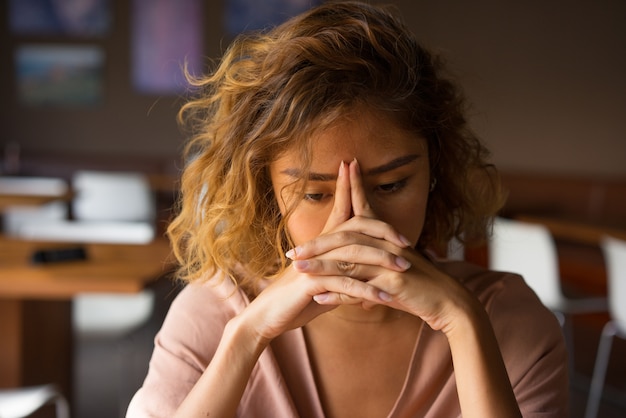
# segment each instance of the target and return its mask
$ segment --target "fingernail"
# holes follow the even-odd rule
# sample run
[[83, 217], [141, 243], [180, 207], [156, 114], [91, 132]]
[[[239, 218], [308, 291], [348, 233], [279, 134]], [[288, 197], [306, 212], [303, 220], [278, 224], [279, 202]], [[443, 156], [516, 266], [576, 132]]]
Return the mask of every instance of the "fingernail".
[[396, 265], [404, 270], [406, 270], [410, 268], [411, 267], [411, 263], [407, 260], [405, 258], [397, 256], [395, 260]]
[[354, 157], [353, 161], [355, 168], [357, 174], [360, 174], [360, 167], [358, 161], [355, 156], [355, 159]]
[[301, 251], [301, 248], [299, 247], [295, 247], [295, 248], [288, 250], [285, 254], [286, 257], [293, 260], [298, 256]]
[[342, 160], [340, 164], [339, 170], [338, 177], [342, 177], [344, 176], [345, 168], [345, 164], [343, 160]]
[[317, 302], [323, 302], [328, 300], [329, 299], [329, 295], [327, 293], [324, 293], [316, 295], [313, 296], [313, 300]]
[[305, 271], [303, 270], [307, 270], [310, 264], [308, 260], [297, 260], [293, 262], [293, 266], [298, 270]]
[[407, 246], [411, 246], [411, 242], [406, 237], [401, 234], [398, 235], [398, 236], [400, 240], [403, 244]]
[[380, 299], [386, 302], [388, 302], [392, 301], [392, 299], [391, 295], [383, 291], [379, 291], [378, 296]]

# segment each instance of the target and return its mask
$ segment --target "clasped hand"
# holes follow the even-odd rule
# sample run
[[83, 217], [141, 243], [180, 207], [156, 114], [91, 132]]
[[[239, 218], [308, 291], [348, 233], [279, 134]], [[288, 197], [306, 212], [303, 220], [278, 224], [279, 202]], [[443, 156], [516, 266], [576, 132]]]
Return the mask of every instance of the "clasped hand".
[[314, 239], [288, 251], [286, 255], [293, 260], [292, 266], [256, 297], [247, 310], [256, 323], [255, 327], [260, 336], [269, 341], [287, 330], [303, 326], [315, 317], [340, 305], [361, 305], [365, 310], [377, 305], [385, 305], [418, 316], [435, 329], [443, 329], [450, 321], [450, 308], [455, 295], [463, 296], [465, 292], [458, 282], [436, 269], [434, 265], [413, 249], [410, 242], [389, 224], [378, 219], [367, 200], [358, 163], [355, 159], [349, 164], [341, 163], [337, 180], [332, 211], [320, 235]]

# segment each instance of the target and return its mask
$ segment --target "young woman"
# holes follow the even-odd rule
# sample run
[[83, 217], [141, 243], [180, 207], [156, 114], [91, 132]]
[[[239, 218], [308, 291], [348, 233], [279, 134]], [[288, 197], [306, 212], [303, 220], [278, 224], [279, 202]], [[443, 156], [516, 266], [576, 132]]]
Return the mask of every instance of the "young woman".
[[158, 336], [147, 378], [129, 406], [128, 417], [457, 417], [562, 417], [567, 415], [566, 354], [558, 322], [517, 275], [486, 271], [466, 263], [437, 259], [430, 250], [440, 248], [454, 237], [468, 241], [482, 238], [502, 202], [496, 172], [485, 160], [487, 152], [465, 124], [462, 99], [454, 84], [444, 77], [439, 60], [420, 46], [402, 23], [382, 8], [360, 3], [342, 2], [324, 4], [267, 33], [237, 38], [214, 73], [196, 81], [200, 94], [183, 107], [180, 115], [194, 127], [181, 187], [181, 207], [168, 232], [181, 265], [180, 276], [189, 283], [173, 304]]

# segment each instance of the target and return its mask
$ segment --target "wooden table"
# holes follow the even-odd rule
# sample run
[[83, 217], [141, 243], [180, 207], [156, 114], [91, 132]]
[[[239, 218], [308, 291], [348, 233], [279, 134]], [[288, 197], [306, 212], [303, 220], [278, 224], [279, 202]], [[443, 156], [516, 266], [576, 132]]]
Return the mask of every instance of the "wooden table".
[[37, 206], [59, 200], [69, 202], [73, 196], [72, 192], [65, 180], [59, 178], [37, 177], [4, 177], [0, 176], [0, 210], [17, 205]]
[[59, 200], [66, 201], [70, 201], [73, 196], [69, 193], [59, 196], [39, 196], [11, 194], [0, 194], [0, 211], [13, 206], [37, 206]]
[[603, 236], [612, 236], [626, 241], [626, 230], [620, 228], [595, 225], [579, 222], [548, 217], [525, 215], [519, 215], [514, 218], [525, 222], [541, 224], [547, 227], [555, 239], [565, 240], [580, 244], [591, 245], [599, 245]]
[[128, 293], [137, 292], [172, 269], [168, 242], [163, 238], [146, 245], [92, 244], [81, 245], [86, 251], [87, 259], [83, 260], [34, 265], [30, 260], [34, 250], [71, 247], [66, 243], [34, 242], [0, 237], [0, 387], [14, 387], [53, 382], [59, 385], [67, 396], [71, 399], [72, 353], [71, 299], [82, 292], [113, 292]]

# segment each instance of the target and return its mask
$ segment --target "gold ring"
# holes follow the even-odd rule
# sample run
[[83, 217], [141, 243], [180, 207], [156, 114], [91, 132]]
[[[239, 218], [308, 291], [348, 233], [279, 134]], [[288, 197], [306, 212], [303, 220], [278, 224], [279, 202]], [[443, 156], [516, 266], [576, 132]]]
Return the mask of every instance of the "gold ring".
[[337, 265], [338, 269], [344, 272], [348, 272], [354, 269], [355, 265], [354, 263], [343, 261], [337, 261]]

